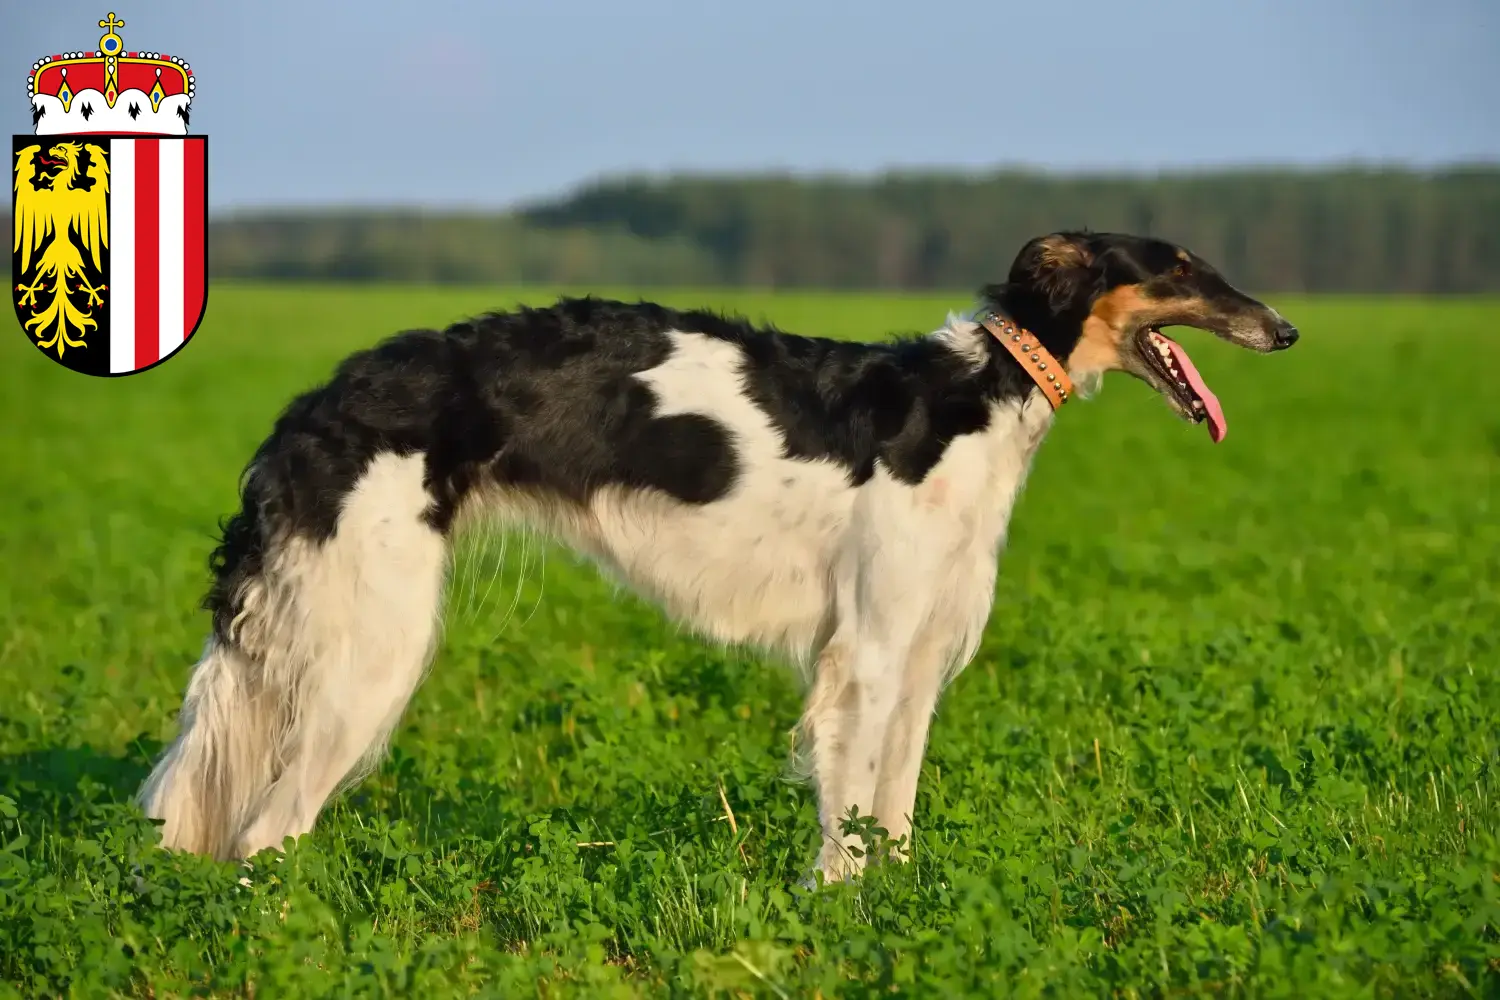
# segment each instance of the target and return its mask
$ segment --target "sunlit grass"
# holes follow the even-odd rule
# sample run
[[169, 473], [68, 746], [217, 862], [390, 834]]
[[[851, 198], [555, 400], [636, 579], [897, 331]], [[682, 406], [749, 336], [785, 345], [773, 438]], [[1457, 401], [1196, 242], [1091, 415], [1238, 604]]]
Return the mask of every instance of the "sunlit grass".
[[[1293, 352], [1260, 358], [1188, 331], [1181, 336], [1228, 410], [1230, 435], [1219, 447], [1126, 377], [1060, 415], [1018, 507], [986, 643], [941, 705], [919, 799], [914, 864], [814, 895], [796, 888], [814, 854], [818, 830], [810, 792], [788, 779], [788, 740], [800, 694], [786, 671], [700, 644], [556, 549], [525, 539], [471, 541], [460, 551], [441, 650], [380, 771], [337, 805], [284, 862], [261, 859], [248, 889], [234, 867], [163, 855], [128, 799], [166, 738], [207, 623], [198, 606], [216, 519], [232, 510], [238, 471], [290, 395], [324, 377], [343, 354], [389, 333], [550, 294], [507, 290], [217, 286], [197, 340], [165, 367], [125, 380], [90, 380], [44, 362], [14, 329], [0, 350], [0, 979], [27, 995], [242, 993], [260, 995], [705, 995], [719, 988], [766, 996], [1029, 995], [1481, 996], [1500, 990], [1500, 874], [1495, 775], [1500, 714], [1500, 401], [1485, 383], [1500, 366], [1500, 303], [1277, 299], [1306, 336]], [[687, 292], [653, 297], [731, 309], [794, 331], [856, 337], [931, 329], [964, 298]]]

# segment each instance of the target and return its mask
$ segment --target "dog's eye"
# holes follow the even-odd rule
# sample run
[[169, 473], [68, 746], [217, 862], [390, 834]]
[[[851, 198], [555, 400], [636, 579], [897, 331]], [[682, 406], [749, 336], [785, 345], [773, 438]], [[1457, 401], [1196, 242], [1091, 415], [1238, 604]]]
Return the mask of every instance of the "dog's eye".
[[1191, 269], [1189, 263], [1185, 261], [1180, 261], [1171, 270], [1171, 275], [1178, 278], [1188, 278], [1191, 274]]

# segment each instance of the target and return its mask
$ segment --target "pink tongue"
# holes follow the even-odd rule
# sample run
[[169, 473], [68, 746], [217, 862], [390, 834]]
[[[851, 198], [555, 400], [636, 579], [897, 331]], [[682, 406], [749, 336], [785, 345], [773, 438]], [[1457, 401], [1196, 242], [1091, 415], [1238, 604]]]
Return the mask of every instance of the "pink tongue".
[[1206, 411], [1208, 427], [1211, 439], [1215, 443], [1221, 442], [1227, 431], [1227, 423], [1221, 406], [1217, 398], [1207, 386], [1186, 352], [1181, 346], [1167, 338], [1163, 337], [1180, 371], [1193, 391], [1201, 400]]

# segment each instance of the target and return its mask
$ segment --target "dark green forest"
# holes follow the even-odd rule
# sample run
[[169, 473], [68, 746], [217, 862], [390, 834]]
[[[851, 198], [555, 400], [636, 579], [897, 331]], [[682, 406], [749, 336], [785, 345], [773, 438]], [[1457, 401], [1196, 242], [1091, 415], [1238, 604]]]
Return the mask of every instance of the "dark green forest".
[[1431, 171], [1352, 169], [1307, 171], [1251, 170], [1148, 176], [1063, 177], [1012, 171], [985, 175], [889, 174], [877, 177], [691, 176], [603, 180], [555, 200], [486, 215], [360, 210], [249, 214], [216, 219], [211, 226], [211, 271], [223, 277], [533, 284], [694, 285], [860, 289], [970, 289], [1003, 276], [1019, 245], [1032, 236], [1068, 227], [1153, 234], [1185, 244], [1217, 265], [1237, 284], [1260, 291], [1445, 294], [1500, 291], [1500, 165]]

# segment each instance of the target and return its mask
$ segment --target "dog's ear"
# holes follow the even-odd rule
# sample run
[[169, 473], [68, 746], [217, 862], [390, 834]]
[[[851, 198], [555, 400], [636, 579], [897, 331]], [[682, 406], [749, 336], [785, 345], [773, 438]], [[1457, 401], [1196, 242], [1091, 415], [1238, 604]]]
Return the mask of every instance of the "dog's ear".
[[1096, 258], [1080, 235], [1058, 233], [1031, 240], [1019, 253], [1011, 271], [1010, 284], [1029, 288], [1044, 296], [1054, 312], [1061, 312], [1083, 304], [1095, 283], [1094, 264]]

